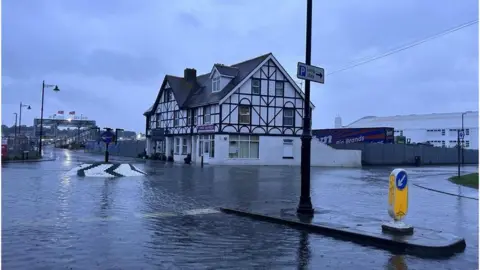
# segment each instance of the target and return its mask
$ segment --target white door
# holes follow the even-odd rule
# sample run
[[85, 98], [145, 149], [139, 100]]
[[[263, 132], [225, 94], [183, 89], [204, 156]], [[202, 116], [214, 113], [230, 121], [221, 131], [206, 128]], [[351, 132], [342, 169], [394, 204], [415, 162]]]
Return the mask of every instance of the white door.
[[210, 145], [209, 141], [201, 141], [201, 142], [203, 145], [203, 156], [204, 164], [208, 164], [209, 163], [209, 159]]

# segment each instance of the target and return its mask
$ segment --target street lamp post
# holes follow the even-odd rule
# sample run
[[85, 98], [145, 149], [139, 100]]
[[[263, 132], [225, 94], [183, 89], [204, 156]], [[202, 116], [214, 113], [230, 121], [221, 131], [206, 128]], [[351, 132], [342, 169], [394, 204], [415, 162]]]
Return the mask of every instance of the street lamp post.
[[43, 127], [43, 120], [44, 102], [44, 92], [45, 88], [47, 88], [54, 87], [53, 91], [58, 92], [59, 90], [58, 86], [56, 85], [51, 85], [45, 84], [45, 81], [43, 81], [42, 84], [42, 89], [41, 108], [40, 126], [39, 143], [39, 155], [41, 158], [42, 154], [42, 145]]
[[18, 113], [12, 113], [15, 114], [15, 118], [14, 131], [14, 137], [16, 141], [17, 133], [17, 123]]
[[[303, 131], [301, 137], [302, 146], [301, 147], [301, 194], [299, 204], [297, 209], [297, 213], [300, 214], [313, 216], [314, 212], [311, 201], [310, 192], [310, 174], [311, 152], [311, 142], [312, 138], [311, 131], [311, 121], [310, 98], [310, 80], [305, 80], [305, 92], [303, 126]], [[312, 24], [312, 0], [307, 0], [306, 36], [306, 65], [311, 65], [311, 46]]]
[[21, 133], [21, 125], [22, 115], [22, 111], [23, 107], [27, 107], [28, 110], [32, 109], [31, 108], [31, 106], [26, 104], [22, 104], [22, 102], [20, 102], [19, 120], [18, 130], [18, 134], [20, 137]]

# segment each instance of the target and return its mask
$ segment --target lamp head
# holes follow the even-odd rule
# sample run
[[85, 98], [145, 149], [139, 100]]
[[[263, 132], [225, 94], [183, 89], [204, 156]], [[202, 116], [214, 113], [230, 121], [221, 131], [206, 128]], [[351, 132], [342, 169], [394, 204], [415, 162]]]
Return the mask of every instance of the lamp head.
[[53, 91], [57, 92], [60, 91], [60, 90], [56, 84], [53, 90]]
[[29, 111], [31, 108], [30, 104], [27, 108]]

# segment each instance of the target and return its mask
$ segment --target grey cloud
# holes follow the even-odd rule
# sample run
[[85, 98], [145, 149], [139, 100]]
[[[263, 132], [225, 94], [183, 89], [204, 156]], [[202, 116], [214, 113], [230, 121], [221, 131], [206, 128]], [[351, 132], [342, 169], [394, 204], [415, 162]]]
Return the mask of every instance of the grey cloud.
[[[2, 112], [12, 115], [3, 104], [16, 104], [21, 101], [39, 104], [41, 79], [60, 84], [64, 92], [47, 97], [48, 109], [53, 111], [60, 107], [83, 112], [102, 123], [142, 131], [144, 123], [142, 112], [152, 104], [165, 73], [181, 76], [185, 67], [194, 67], [201, 73], [209, 71], [215, 62], [230, 64], [272, 51], [288, 71], [295, 72], [296, 62], [305, 60], [305, 1], [204, 0], [200, 6], [197, 1], [169, 1], [165, 0], [73, 1], [54, 0], [46, 1], [6, 0], [2, 2], [3, 11], [2, 76], [10, 81], [3, 86]], [[330, 127], [336, 114], [341, 114], [346, 122], [370, 114], [381, 115], [473, 109], [478, 106], [472, 97], [478, 97], [478, 32], [472, 27], [417, 47], [356, 68], [327, 77], [325, 85], [312, 85], [312, 98], [316, 106], [313, 122], [315, 127]], [[477, 17], [478, 3], [473, 0], [448, 2], [407, 0], [403, 1], [353, 1], [314, 1], [312, 63], [326, 68], [327, 72], [344, 67], [362, 58], [370, 57]], [[409, 106], [398, 106], [399, 102]]]

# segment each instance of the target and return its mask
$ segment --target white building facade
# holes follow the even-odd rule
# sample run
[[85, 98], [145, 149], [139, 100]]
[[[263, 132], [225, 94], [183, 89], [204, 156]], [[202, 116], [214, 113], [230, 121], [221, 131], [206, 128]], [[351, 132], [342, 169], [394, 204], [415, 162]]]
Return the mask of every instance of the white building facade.
[[478, 141], [479, 137], [478, 128], [478, 111], [466, 111], [468, 112], [450, 113], [439, 113], [416, 115], [401, 115], [386, 117], [378, 117], [370, 116], [364, 117], [344, 127], [347, 128], [386, 127], [393, 127], [395, 130], [395, 136], [405, 136], [407, 141], [411, 143], [429, 143], [438, 147], [455, 147], [457, 144], [457, 132], [462, 129], [462, 123], [463, 121], [464, 139], [460, 141], [466, 149], [478, 149]]
[[[193, 163], [199, 163], [202, 157], [205, 164], [300, 165], [300, 154], [303, 112], [304, 108], [304, 94], [272, 54], [270, 53], [230, 66], [214, 64], [210, 73], [197, 76], [195, 69], [185, 69], [184, 78], [166, 75], [153, 106], [143, 114], [146, 116], [147, 155], [158, 153], [173, 157], [175, 161], [182, 161], [190, 153]], [[337, 152], [329, 156], [327, 151], [325, 156], [312, 157], [312, 165], [327, 166], [357, 166], [361, 163], [357, 152], [342, 152], [329, 148], [328, 150]], [[318, 145], [314, 141], [311, 145]]]

